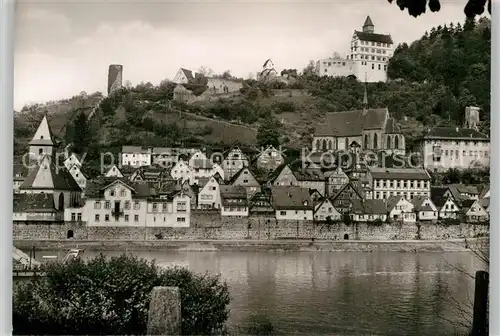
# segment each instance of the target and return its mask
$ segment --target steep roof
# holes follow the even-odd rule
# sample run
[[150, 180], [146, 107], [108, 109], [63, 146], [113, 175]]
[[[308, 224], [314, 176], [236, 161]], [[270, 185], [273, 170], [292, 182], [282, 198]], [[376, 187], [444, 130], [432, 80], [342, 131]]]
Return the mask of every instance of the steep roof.
[[111, 186], [111, 185], [120, 183], [132, 190], [133, 198], [147, 198], [156, 195], [156, 188], [152, 188], [150, 184], [142, 182], [129, 182], [126, 178], [108, 177], [102, 177], [88, 182], [86, 186], [85, 195], [86, 198], [100, 198], [103, 196], [105, 189]]
[[382, 43], [393, 44], [392, 36], [385, 34], [371, 33], [359, 31], [355, 31], [355, 35], [362, 41], [367, 41], [371, 42]]
[[424, 196], [414, 196], [411, 202], [413, 204], [416, 211], [431, 211], [433, 210], [432, 207], [431, 207], [427, 205], [423, 205], [424, 201], [427, 200], [428, 197]]
[[25, 193], [21, 194], [13, 194], [13, 211], [18, 213], [23, 212], [33, 212], [38, 213], [43, 212], [48, 213], [57, 212], [54, 202], [54, 198], [53, 194], [44, 193], [40, 194], [34, 194]]
[[370, 26], [374, 26], [374, 25], [370, 17], [371, 16], [367, 16], [367, 17], [363, 25], [363, 27]]
[[380, 179], [403, 180], [430, 180], [430, 177], [425, 169], [421, 168], [370, 168], [370, 173], [374, 179]]
[[327, 136], [332, 135], [337, 137], [358, 136], [362, 134], [363, 130], [380, 130], [384, 129], [387, 120], [388, 112], [387, 108], [379, 108], [377, 109], [368, 109], [365, 114], [363, 110], [358, 110], [338, 112], [330, 112], [326, 114], [325, 121], [315, 128], [314, 136]]
[[386, 207], [388, 211], [394, 210], [392, 209], [400, 202], [403, 197], [404, 196], [400, 196], [392, 195], [394, 196], [390, 196], [386, 201]]
[[52, 160], [50, 156], [45, 155], [37, 166], [33, 168], [19, 188], [23, 190], [38, 189], [42, 189], [66, 191], [76, 191], [81, 192], [81, 189], [66, 167], [57, 167], [55, 163]]
[[30, 145], [47, 146], [53, 146], [54, 144], [53, 134], [47, 119], [47, 116], [45, 115], [42, 120], [37, 129], [32, 139], [29, 143]]
[[220, 187], [221, 203], [224, 205], [247, 205], [247, 198], [246, 189], [241, 186], [231, 186], [225, 185]]
[[425, 139], [436, 139], [459, 140], [489, 140], [488, 136], [473, 129], [462, 128], [454, 127], [435, 127], [428, 130], [426, 134], [422, 137]]
[[273, 186], [271, 189], [273, 207], [278, 210], [282, 209], [285, 210], [313, 210], [313, 203], [308, 189], [295, 186]]
[[190, 70], [184, 68], [180, 68], [180, 69], [184, 74], [185, 76], [189, 81], [194, 80], [193, 72]]

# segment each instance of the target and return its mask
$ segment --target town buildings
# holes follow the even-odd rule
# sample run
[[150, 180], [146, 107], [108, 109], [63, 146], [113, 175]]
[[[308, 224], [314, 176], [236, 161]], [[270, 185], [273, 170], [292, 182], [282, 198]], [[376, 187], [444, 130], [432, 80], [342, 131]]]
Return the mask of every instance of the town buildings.
[[365, 21], [361, 31], [355, 30], [351, 38], [350, 51], [345, 58], [335, 55], [329, 58], [316, 61], [316, 72], [318, 76], [327, 76], [334, 77], [341, 76], [345, 77], [350, 76], [354, 76], [360, 80], [368, 82], [385, 82], [387, 79], [387, 67], [389, 59], [392, 57], [394, 50], [394, 43], [390, 35], [377, 33], [375, 31], [375, 27], [369, 15]]
[[478, 131], [479, 111], [478, 107], [467, 107], [465, 115], [466, 121], [463, 128], [457, 127], [436, 127], [428, 130], [419, 143], [419, 149], [422, 153], [423, 157], [424, 167], [434, 171], [444, 171], [451, 168], [464, 169], [474, 167], [487, 167], [490, 163], [490, 141], [489, 136]]

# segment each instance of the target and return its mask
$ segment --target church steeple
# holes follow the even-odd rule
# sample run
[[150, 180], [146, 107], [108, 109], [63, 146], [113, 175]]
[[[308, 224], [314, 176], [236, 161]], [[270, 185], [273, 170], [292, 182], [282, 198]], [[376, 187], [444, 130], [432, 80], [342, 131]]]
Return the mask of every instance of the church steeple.
[[368, 110], [368, 106], [367, 89], [367, 76], [365, 72], [364, 94], [363, 101], [363, 114], [364, 116], [367, 112]]
[[52, 132], [49, 125], [46, 114], [42, 120], [38, 127], [38, 128], [29, 144], [30, 146], [30, 153], [32, 157], [37, 158], [43, 155], [47, 155], [52, 156], [55, 144], [53, 138]]
[[370, 17], [371, 16], [367, 16], [367, 17], [362, 28], [363, 28], [363, 32], [368, 33], [374, 33], [374, 25]]

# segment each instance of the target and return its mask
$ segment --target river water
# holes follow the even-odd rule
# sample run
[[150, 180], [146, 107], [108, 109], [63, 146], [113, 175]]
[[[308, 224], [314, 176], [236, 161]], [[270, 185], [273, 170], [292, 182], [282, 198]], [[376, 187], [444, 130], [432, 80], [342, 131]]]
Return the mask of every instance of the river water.
[[[233, 326], [246, 326], [253, 315], [261, 315], [269, 319], [278, 333], [284, 335], [458, 335], [456, 328], [449, 320], [461, 322], [463, 318], [458, 314], [456, 301], [466, 307], [473, 301], [473, 279], [460, 269], [472, 274], [484, 266], [470, 253], [414, 253], [314, 252], [147, 252], [141, 251], [133, 253], [147, 259], [155, 259], [159, 265], [182, 265], [196, 272], [219, 273], [228, 283], [232, 297], [229, 324]], [[100, 252], [85, 251], [85, 257], [92, 257]], [[53, 255], [57, 252], [38, 252], [37, 259], [41, 255]], [[121, 252], [103, 252], [108, 255], [116, 255]]]

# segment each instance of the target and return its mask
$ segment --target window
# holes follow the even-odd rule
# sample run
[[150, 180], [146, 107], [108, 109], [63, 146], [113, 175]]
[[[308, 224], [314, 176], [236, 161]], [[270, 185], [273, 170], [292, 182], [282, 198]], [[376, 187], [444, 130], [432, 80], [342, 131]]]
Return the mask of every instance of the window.
[[105, 209], [110, 209], [111, 208], [110, 203], [110, 201], [106, 201], [105, 204]]
[[185, 222], [186, 220], [186, 218], [184, 217], [177, 217], [177, 222]]
[[135, 202], [134, 205], [134, 210], [139, 210], [140, 208], [140, 203], [139, 202]]
[[211, 190], [216, 190], [216, 187], [211, 187]]
[[130, 200], [129, 202], [128, 200], [124, 202], [124, 209], [129, 210], [130, 208]]
[[95, 201], [94, 205], [94, 209], [101, 209], [101, 202], [99, 201]]
[[83, 214], [79, 213], [77, 215], [77, 221], [82, 221], [82, 215]]
[[75, 221], [76, 219], [76, 214], [75, 213], [71, 213], [71, 221]]
[[178, 202], [177, 205], [177, 211], [181, 212], [185, 212], [187, 208], [186, 203], [187, 202]]
[[[373, 63], [372, 65], [372, 69], [374, 69], [375, 68]], [[372, 57], [373, 59], [373, 56]]]
[[125, 189], [121, 189], [120, 194], [121, 197], [125, 197], [126, 195], [126, 190]]
[[282, 216], [286, 216], [286, 211], [280, 211], [280, 215]]
[[134, 215], [134, 221], [137, 222], [139, 221], [139, 215]]
[[95, 221], [98, 222], [100, 221], [100, 216], [101, 215], [97, 214], [95, 216]]
[[113, 188], [110, 192], [110, 196], [115, 196], [115, 191]]
[[242, 181], [244, 182], [242, 183], [248, 183], [248, 180], [246, 179]]
[[167, 212], [167, 203], [162, 203], [162, 212]]
[[129, 215], [125, 215], [124, 218], [125, 222], [128, 222], [129, 220]]
[[378, 64], [378, 70], [381, 70], [381, 66], [382, 65]]
[[109, 216], [107, 213], [105, 216], [105, 220], [106, 222], [109, 221]]
[[152, 211], [155, 212], [158, 210], [158, 204], [157, 203], [153, 203], [152, 206]]

